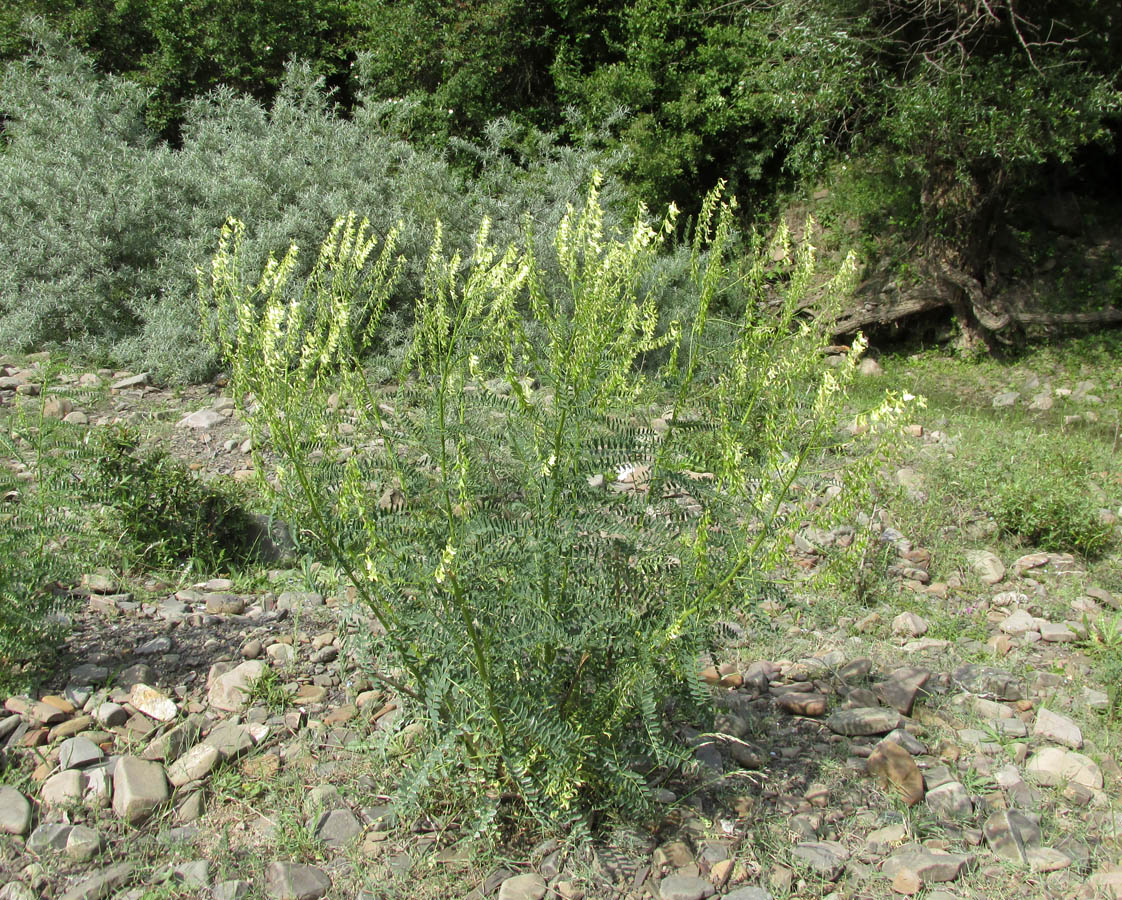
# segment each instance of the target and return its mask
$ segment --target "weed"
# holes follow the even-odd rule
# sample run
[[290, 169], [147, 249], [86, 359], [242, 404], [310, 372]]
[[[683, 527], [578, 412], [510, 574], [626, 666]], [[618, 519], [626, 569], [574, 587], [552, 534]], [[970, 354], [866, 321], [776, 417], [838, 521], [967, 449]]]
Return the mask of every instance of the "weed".
[[272, 838], [278, 853], [285, 858], [299, 861], [312, 862], [326, 858], [326, 848], [315, 836], [312, 830], [313, 822], [306, 823], [300, 819], [298, 813], [290, 809], [284, 809], [280, 812], [275, 812], [272, 817], [273, 828]]
[[[1097, 504], [1085, 481], [1086, 456], [1077, 449], [1059, 445], [1060, 441], [1029, 440], [1023, 455], [1017, 462], [998, 466], [988, 496], [983, 501], [1004, 533], [1016, 537], [1027, 545], [1050, 551], [1078, 553], [1087, 557], [1099, 556], [1112, 541], [1113, 527], [1099, 519]], [[983, 459], [980, 464], [985, 465], [991, 460]]]
[[1111, 724], [1117, 723], [1122, 717], [1122, 612], [1112, 616], [1104, 615], [1089, 625], [1086, 646], [1096, 663], [1097, 676], [1106, 689], [1108, 700], [1106, 715]]
[[0, 448], [11, 462], [0, 467], [0, 599], [0, 687], [14, 688], [25, 683], [52, 657], [55, 642], [66, 631], [65, 611], [74, 604], [67, 589], [82, 565], [90, 561], [95, 551], [81, 522], [81, 508], [73, 494], [72, 467], [83, 451], [73, 428], [46, 415], [45, 405], [55, 368], [48, 366], [43, 370], [38, 402], [31, 411], [21, 405], [0, 420]]
[[286, 687], [278, 670], [272, 667], [268, 667], [262, 673], [249, 687], [247, 698], [248, 703], [264, 705], [271, 713], [283, 713], [291, 703], [293, 695]]
[[210, 788], [216, 797], [226, 799], [236, 799], [242, 796], [246, 782], [241, 773], [233, 766], [222, 766], [211, 776]]

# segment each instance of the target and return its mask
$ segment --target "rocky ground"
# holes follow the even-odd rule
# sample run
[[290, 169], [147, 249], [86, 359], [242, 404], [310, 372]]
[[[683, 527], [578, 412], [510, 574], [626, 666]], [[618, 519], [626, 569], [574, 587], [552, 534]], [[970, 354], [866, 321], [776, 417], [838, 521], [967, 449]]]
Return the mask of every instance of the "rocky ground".
[[[965, 565], [948, 573], [927, 550], [886, 524], [880, 537], [893, 553], [888, 572], [897, 585], [872, 607], [849, 611], [769, 603], [769, 628], [735, 633], [706, 672], [718, 713], [716, 732], [683, 731], [695, 746], [695, 770], [660, 789], [666, 815], [656, 829], [616, 826], [592, 848], [522, 838], [504, 851], [479, 853], [457, 845], [455, 824], [435, 817], [399, 823], [389, 805], [394, 756], [407, 745], [409, 725], [398, 703], [352, 666], [346, 644], [349, 601], [344, 586], [303, 569], [276, 568], [252, 585], [216, 575], [191, 584], [123, 583], [110, 572], [90, 572], [74, 589], [81, 597], [63, 667], [34, 694], [4, 697], [0, 734], [4, 763], [0, 807], [0, 900], [207, 897], [217, 900], [412, 897], [759, 899], [772, 898], [1122, 898], [1122, 742], [1110, 712], [1111, 695], [1087, 649], [1091, 634], [1116, 634], [1121, 598], [1069, 554], [1007, 554], [984, 543], [964, 548]], [[129, 419], [208, 474], [243, 479], [251, 475], [246, 432], [218, 387], [163, 391], [126, 372], [65, 375], [46, 412], [84, 428]], [[36, 391], [35, 359], [0, 371], [0, 399], [11, 405]], [[805, 535], [795, 550], [811, 564], [823, 545], [846, 538], [842, 533]], [[917, 449], [938, 447], [943, 437], [916, 422], [907, 436]]]

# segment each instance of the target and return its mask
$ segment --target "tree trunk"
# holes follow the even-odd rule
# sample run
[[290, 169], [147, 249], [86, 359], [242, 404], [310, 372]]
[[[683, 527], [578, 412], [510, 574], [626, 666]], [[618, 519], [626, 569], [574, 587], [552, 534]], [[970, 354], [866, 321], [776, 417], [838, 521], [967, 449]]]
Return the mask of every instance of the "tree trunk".
[[[1122, 324], [1122, 309], [1110, 308], [1090, 312], [1056, 313], [1012, 308], [1001, 300], [982, 297], [980, 305], [971, 299], [971, 287], [969, 281], [963, 286], [964, 276], [947, 265], [928, 262], [930, 270], [924, 273], [919, 284], [887, 300], [866, 294], [865, 299], [844, 310], [835, 321], [833, 329], [835, 337], [844, 338], [871, 327], [887, 326], [919, 314], [947, 308], [955, 315], [962, 327], [962, 342], [967, 345], [992, 347], [1010, 340], [1027, 326], [1050, 327], [1080, 327]], [[995, 307], [1004, 310], [999, 316], [994, 314]], [[862, 296], [860, 287], [856, 296]]]

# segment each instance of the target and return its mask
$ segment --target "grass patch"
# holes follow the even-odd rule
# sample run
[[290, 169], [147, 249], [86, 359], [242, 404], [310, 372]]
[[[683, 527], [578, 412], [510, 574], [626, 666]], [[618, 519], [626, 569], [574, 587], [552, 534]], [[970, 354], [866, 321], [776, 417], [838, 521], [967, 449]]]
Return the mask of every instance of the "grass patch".
[[[916, 543], [937, 550], [944, 571], [960, 564], [961, 547], [984, 543], [1011, 554], [1040, 550], [1075, 554], [1093, 563], [1117, 545], [1117, 533], [1103, 513], [1122, 506], [1122, 492], [1110, 401], [1118, 386], [1113, 381], [1121, 351], [1116, 338], [1072, 342], [1071, 349], [1043, 348], [1012, 361], [986, 360], [969, 364], [933, 353], [883, 357], [884, 377], [856, 385], [855, 397], [860, 403], [886, 385], [925, 396], [928, 408], [916, 419], [928, 430], [925, 438], [904, 444], [893, 465], [910, 467], [919, 474], [919, 482], [887, 502], [898, 527]], [[1059, 391], [1051, 410], [1033, 411], [1026, 407], [1034, 392], [1075, 387], [1081, 381], [1092, 381], [1108, 402], [1077, 407], [1099, 413], [1096, 421], [1064, 422], [1076, 406]], [[1010, 389], [1021, 393], [1014, 408], [993, 408], [992, 397]]]
[[277, 714], [283, 713], [287, 709], [293, 698], [291, 691], [286, 687], [281, 675], [276, 668], [269, 667], [251, 684], [248, 693], [247, 702], [251, 705], [263, 705], [272, 713]]

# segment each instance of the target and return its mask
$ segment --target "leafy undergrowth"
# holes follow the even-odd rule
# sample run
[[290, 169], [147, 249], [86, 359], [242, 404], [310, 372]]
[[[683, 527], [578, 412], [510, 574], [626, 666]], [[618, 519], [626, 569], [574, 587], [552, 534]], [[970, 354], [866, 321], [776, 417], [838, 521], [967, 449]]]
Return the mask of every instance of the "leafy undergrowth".
[[[896, 476], [901, 489], [891, 505], [902, 530], [922, 545], [963, 543], [988, 538], [1007, 554], [1037, 550], [1074, 553], [1094, 563], [1117, 546], [1116, 523], [1122, 491], [1122, 446], [1118, 443], [1122, 385], [1116, 371], [1122, 343], [1117, 335], [1109, 334], [1036, 349], [1010, 361], [981, 360], [969, 362], [933, 353], [882, 357], [883, 376], [863, 382], [856, 392], [879, 392], [885, 385], [924, 396], [927, 406], [918, 420], [926, 425], [926, 440], [906, 444], [896, 466], [914, 469], [919, 482], [905, 474]], [[1100, 573], [1110, 579], [1114, 564], [1107, 562]]]

